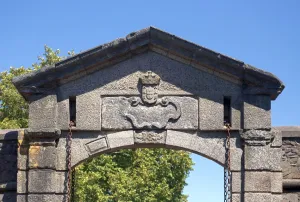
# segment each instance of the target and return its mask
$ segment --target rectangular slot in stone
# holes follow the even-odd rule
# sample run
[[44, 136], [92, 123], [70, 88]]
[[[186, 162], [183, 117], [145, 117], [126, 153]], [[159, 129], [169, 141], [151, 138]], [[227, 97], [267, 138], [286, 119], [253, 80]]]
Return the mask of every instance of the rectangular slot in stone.
[[230, 126], [231, 126], [231, 116], [232, 118], [231, 111], [232, 113], [231, 106], [231, 98], [227, 96], [224, 96], [223, 103], [224, 107], [223, 105], [224, 109], [224, 125], [226, 125], [226, 124]]
[[69, 98], [69, 109], [70, 123], [72, 123], [72, 126], [76, 126], [76, 97], [74, 96], [70, 97]]

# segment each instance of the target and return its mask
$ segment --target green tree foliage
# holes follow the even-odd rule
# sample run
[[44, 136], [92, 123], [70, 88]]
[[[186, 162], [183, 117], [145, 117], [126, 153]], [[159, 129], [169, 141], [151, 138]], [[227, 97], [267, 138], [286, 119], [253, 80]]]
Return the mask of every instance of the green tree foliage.
[[[38, 56], [38, 62], [33, 64], [32, 67], [26, 68], [22, 66], [18, 68], [10, 67], [9, 71], [5, 71], [0, 73], [0, 129], [17, 128], [26, 128], [28, 124], [28, 105], [25, 101], [23, 97], [19, 94], [17, 90], [14, 86], [12, 82], [12, 78], [23, 74], [28, 73], [34, 70], [37, 70], [46, 66], [54, 65], [57, 62], [64, 58], [64, 57], [59, 56], [61, 50], [57, 49], [55, 51], [45, 45], [44, 48], [44, 52], [43, 56]], [[75, 51], [70, 51], [72, 52], [68, 52], [69, 55], [73, 55]]]
[[12, 83], [12, 78], [32, 71], [23, 67], [18, 68], [10, 67], [9, 71], [5, 71], [0, 73], [0, 102], [0, 129], [15, 128], [21, 128], [27, 126], [28, 118], [28, 105], [23, 98], [18, 92]]
[[76, 192], [75, 196], [76, 202], [94, 201], [105, 202], [183, 202], [187, 201], [187, 196], [182, 193], [183, 189], [186, 184], [185, 181], [189, 173], [192, 169], [193, 162], [187, 152], [164, 149], [136, 149], [134, 150], [123, 150], [109, 154], [102, 155], [92, 159], [76, 167]]
[[[134, 150], [123, 150], [108, 154], [104, 154], [94, 158], [80, 165], [76, 169], [76, 201], [85, 202], [97, 201], [102, 202], [186, 202], [188, 197], [182, 193], [187, 176], [192, 169], [193, 162], [187, 152], [162, 149], [136, 149]], [[23, 98], [18, 92], [12, 83], [12, 78], [56, 63], [65, 58], [60, 56], [60, 50], [53, 50], [45, 45], [43, 56], [38, 57], [38, 62], [33, 64], [32, 67], [26, 68], [22, 66], [18, 68], [12, 67], [7, 71], [0, 73], [0, 129], [19, 128], [26, 128], [28, 124], [28, 105]], [[69, 51], [68, 55], [74, 55], [74, 51]]]

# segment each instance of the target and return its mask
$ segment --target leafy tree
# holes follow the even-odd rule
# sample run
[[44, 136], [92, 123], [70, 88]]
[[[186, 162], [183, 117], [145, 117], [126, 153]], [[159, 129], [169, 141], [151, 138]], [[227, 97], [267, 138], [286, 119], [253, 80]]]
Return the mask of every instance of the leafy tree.
[[[12, 79], [17, 76], [28, 73], [34, 70], [37, 70], [46, 66], [54, 65], [57, 62], [65, 58], [60, 56], [60, 49], [54, 50], [45, 45], [44, 48], [44, 52], [43, 56], [39, 56], [37, 63], [32, 64], [32, 67], [26, 68], [22, 66], [18, 68], [10, 67], [9, 71], [5, 71], [0, 73], [0, 129], [17, 128], [26, 128], [28, 124], [28, 105], [23, 98], [18, 92], [12, 83]], [[70, 51], [67, 55], [74, 55], [74, 51]]]
[[[113, 153], [100, 155], [80, 165], [76, 169], [76, 201], [85, 202], [89, 201], [110, 202], [183, 202], [187, 201], [187, 196], [182, 193], [185, 184], [185, 180], [192, 169], [193, 162], [187, 152], [164, 149], [137, 149], [133, 150], [122, 150]], [[44, 46], [44, 52], [43, 56], [38, 57], [38, 62], [33, 64], [32, 67], [26, 68], [22, 66], [18, 68], [12, 67], [7, 71], [0, 73], [0, 129], [13, 128], [26, 128], [28, 124], [28, 105], [23, 98], [18, 92], [12, 83], [12, 78], [47, 66], [52, 65], [64, 58], [59, 56], [60, 50], [53, 50], [47, 46]], [[74, 55], [74, 51], [70, 51], [67, 55]]]
[[18, 92], [12, 83], [12, 78], [32, 71], [23, 67], [18, 68], [10, 67], [9, 71], [5, 71], [0, 73], [0, 93], [1, 91], [0, 98], [0, 128], [4, 129], [9, 128], [21, 128], [27, 126], [28, 118], [28, 105], [23, 98]]
[[80, 165], [76, 168], [76, 188], [75, 201], [80, 202], [90, 201], [109, 202], [186, 202], [188, 197], [181, 192], [186, 184], [185, 181], [192, 168], [193, 163], [188, 153], [183, 151], [178, 151], [166, 149], [137, 149], [135, 150], [123, 150], [109, 154], [99, 156], [88, 161]]

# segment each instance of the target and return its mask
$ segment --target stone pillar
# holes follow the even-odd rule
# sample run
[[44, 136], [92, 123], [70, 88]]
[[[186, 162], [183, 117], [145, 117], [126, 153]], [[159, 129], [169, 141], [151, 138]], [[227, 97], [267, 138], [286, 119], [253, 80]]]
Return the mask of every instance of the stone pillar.
[[20, 147], [18, 161], [18, 174], [17, 195], [18, 193], [17, 202], [24, 202], [59, 202], [66, 201], [65, 177], [66, 173], [65, 171], [61, 172], [57, 171], [56, 166], [56, 142], [60, 135], [60, 131], [55, 129], [51, 130], [38, 132], [27, 129], [24, 136], [20, 135], [19, 140]]
[[250, 129], [252, 130], [247, 130], [241, 135], [244, 140], [244, 172], [242, 178], [243, 188], [244, 202], [282, 202], [282, 180], [281, 157], [281, 133], [278, 131], [262, 130], [256, 129]]

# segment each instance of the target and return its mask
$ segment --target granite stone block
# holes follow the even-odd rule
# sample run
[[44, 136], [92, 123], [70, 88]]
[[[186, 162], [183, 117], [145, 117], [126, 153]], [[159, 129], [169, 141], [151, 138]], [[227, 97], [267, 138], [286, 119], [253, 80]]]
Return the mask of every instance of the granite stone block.
[[60, 138], [59, 142], [56, 148], [56, 169], [59, 170], [67, 170], [67, 163], [66, 158], [67, 160], [67, 155], [66, 146], [67, 148], [66, 140], [62, 138]]
[[76, 128], [84, 130], [101, 130], [101, 103], [100, 94], [97, 92], [87, 92], [87, 93], [79, 95], [76, 98]]
[[281, 194], [282, 192], [282, 173], [280, 172], [271, 172], [261, 171], [263, 172], [257, 171], [246, 171], [245, 174], [245, 191], [248, 192], [271, 192], [277, 194]]
[[282, 197], [283, 199], [283, 201], [281, 202], [299, 202], [298, 198], [299, 198], [297, 193], [284, 193]]
[[258, 172], [246, 171], [245, 174], [245, 191], [248, 192], [271, 192], [272, 178], [272, 173], [270, 172]]
[[33, 145], [29, 147], [28, 158], [29, 168], [44, 168], [55, 169], [56, 163], [56, 147], [54, 146], [37, 146]]
[[245, 148], [244, 152], [245, 158], [245, 169], [248, 170], [263, 170], [280, 171], [282, 170], [281, 165], [281, 158], [282, 152], [280, 148], [270, 148], [269, 145], [265, 146], [250, 146], [246, 145]]
[[248, 202], [272, 202], [272, 198], [273, 198], [272, 194], [268, 193], [245, 193], [245, 200], [243, 201]]
[[241, 194], [235, 193], [233, 193], [232, 196], [232, 201], [230, 202], [241, 202], [242, 201]]
[[29, 105], [29, 124], [28, 122], [29, 128], [35, 129], [33, 128], [40, 128], [38, 129], [45, 128], [55, 128], [56, 126], [57, 104], [56, 94], [52, 95], [48, 95], [32, 102]]
[[56, 193], [60, 193], [59, 194], [63, 193], [67, 193], [67, 177], [68, 173], [63, 171], [64, 172], [56, 172]]
[[272, 202], [282, 202], [283, 200], [283, 198], [281, 194], [272, 194]]
[[133, 131], [131, 130], [127, 130], [129, 131], [124, 131], [112, 133], [107, 134], [107, 138], [109, 146], [112, 149], [120, 149], [126, 147], [135, 145], [134, 144], [134, 140]]
[[69, 112], [69, 102], [68, 98], [63, 100], [58, 101], [57, 106], [57, 111], [59, 112], [57, 116], [57, 127], [63, 130], [68, 130], [69, 126], [70, 119]]
[[199, 103], [199, 122], [200, 130], [211, 130], [224, 129], [224, 117], [223, 112], [224, 114], [223, 101], [223, 95], [219, 94], [215, 94], [213, 95], [209, 95], [209, 98], [200, 98]]
[[16, 198], [17, 202], [27, 202], [27, 194], [17, 194]]
[[28, 171], [28, 192], [31, 193], [55, 193], [56, 191], [56, 175], [54, 170], [46, 169], [34, 169]]
[[23, 171], [19, 170], [17, 174], [17, 193], [27, 193], [28, 189], [27, 191], [27, 171]]
[[28, 158], [28, 154], [29, 146], [25, 145], [27, 146], [20, 145], [20, 147], [18, 149], [18, 169], [21, 170], [27, 170], [28, 166], [27, 164]]
[[241, 172], [233, 172], [231, 173], [232, 175], [232, 193], [241, 193], [241, 188], [242, 182], [241, 178], [242, 180]]
[[271, 175], [271, 183], [272, 181], [271, 188], [271, 192], [277, 194], [281, 194], [283, 191], [283, 179], [282, 172], [272, 172]]
[[281, 147], [282, 145], [282, 132], [280, 130], [276, 129], [273, 129], [271, 130], [274, 135], [274, 138], [271, 144], [271, 147]]
[[244, 129], [271, 129], [271, 101], [269, 96], [265, 96], [261, 95], [262, 96], [254, 95], [245, 95], [244, 110]]
[[49, 194], [29, 194], [28, 197], [28, 201], [33, 202], [61, 202], [66, 201], [67, 198], [66, 195]]
[[[89, 154], [84, 144], [84, 140], [83, 142], [81, 139], [75, 138], [77, 139], [73, 139], [72, 144], [72, 153], [71, 163], [72, 167], [85, 160], [89, 158], [90, 155]], [[61, 151], [63, 151], [62, 149]]]

